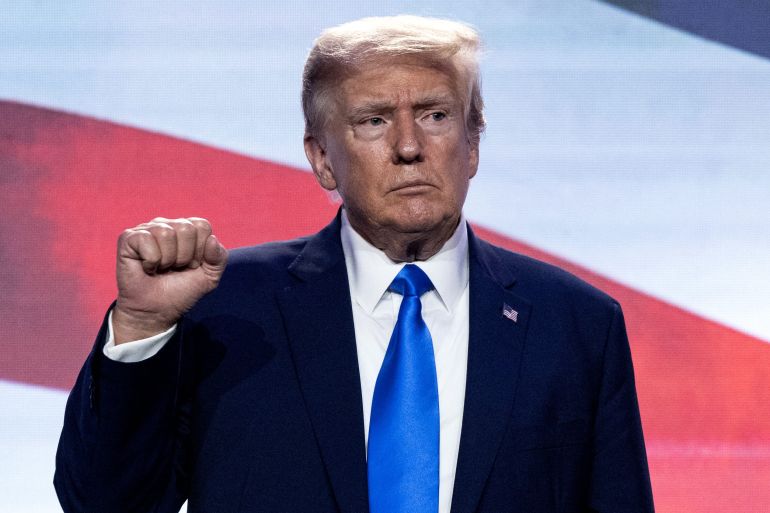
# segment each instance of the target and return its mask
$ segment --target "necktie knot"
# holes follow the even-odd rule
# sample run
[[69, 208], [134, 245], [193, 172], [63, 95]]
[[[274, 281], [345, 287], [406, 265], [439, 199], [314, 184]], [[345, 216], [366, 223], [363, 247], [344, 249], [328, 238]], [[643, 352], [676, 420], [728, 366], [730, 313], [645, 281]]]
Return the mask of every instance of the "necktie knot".
[[394, 279], [388, 289], [390, 291], [395, 292], [404, 296], [414, 296], [419, 297], [426, 292], [432, 290], [434, 287], [430, 279], [424, 271], [414, 264], [406, 264]]

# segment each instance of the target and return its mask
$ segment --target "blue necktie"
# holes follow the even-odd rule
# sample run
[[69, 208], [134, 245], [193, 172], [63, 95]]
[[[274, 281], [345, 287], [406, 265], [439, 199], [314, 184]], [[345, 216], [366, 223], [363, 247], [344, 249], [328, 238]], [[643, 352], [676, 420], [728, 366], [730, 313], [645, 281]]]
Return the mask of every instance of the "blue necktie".
[[439, 410], [437, 381], [432, 338], [422, 317], [420, 296], [433, 288], [431, 281], [419, 267], [408, 263], [391, 283], [389, 290], [403, 295], [398, 317], [375, 387], [371, 412], [368, 443], [368, 478], [370, 513], [438, 513], [439, 462]]

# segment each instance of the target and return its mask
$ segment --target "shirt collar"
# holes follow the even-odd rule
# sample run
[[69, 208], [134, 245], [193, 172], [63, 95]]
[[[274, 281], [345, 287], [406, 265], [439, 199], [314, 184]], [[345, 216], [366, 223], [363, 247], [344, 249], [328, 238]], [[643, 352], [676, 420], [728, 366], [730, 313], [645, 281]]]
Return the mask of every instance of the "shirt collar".
[[[385, 253], [372, 245], [353, 229], [343, 208], [342, 213], [341, 240], [347, 268], [351, 299], [371, 314], [395, 277], [405, 264], [394, 262], [387, 257]], [[469, 276], [468, 255], [468, 237], [465, 217], [461, 216], [457, 229], [437, 253], [425, 261], [415, 262], [430, 278], [441, 301], [450, 314], [468, 283]]]

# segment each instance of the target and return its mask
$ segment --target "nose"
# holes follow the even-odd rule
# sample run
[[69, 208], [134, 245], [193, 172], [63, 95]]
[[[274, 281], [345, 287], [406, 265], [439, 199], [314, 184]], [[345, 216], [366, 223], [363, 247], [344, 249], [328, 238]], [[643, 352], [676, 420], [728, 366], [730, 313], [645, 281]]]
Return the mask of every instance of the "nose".
[[424, 143], [422, 129], [411, 113], [400, 113], [394, 118], [393, 133], [393, 150], [392, 159], [394, 164], [409, 164], [423, 161]]

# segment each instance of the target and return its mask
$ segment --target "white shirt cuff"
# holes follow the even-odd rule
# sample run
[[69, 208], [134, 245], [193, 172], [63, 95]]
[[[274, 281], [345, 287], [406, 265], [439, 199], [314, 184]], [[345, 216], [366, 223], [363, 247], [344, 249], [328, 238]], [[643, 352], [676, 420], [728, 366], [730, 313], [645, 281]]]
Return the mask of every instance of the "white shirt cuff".
[[112, 317], [112, 311], [110, 311], [108, 321], [108, 335], [107, 340], [103, 348], [103, 354], [111, 360], [126, 363], [133, 363], [145, 360], [155, 355], [171, 339], [177, 328], [176, 324], [167, 330], [161, 333], [147, 338], [115, 345], [114, 340]]

